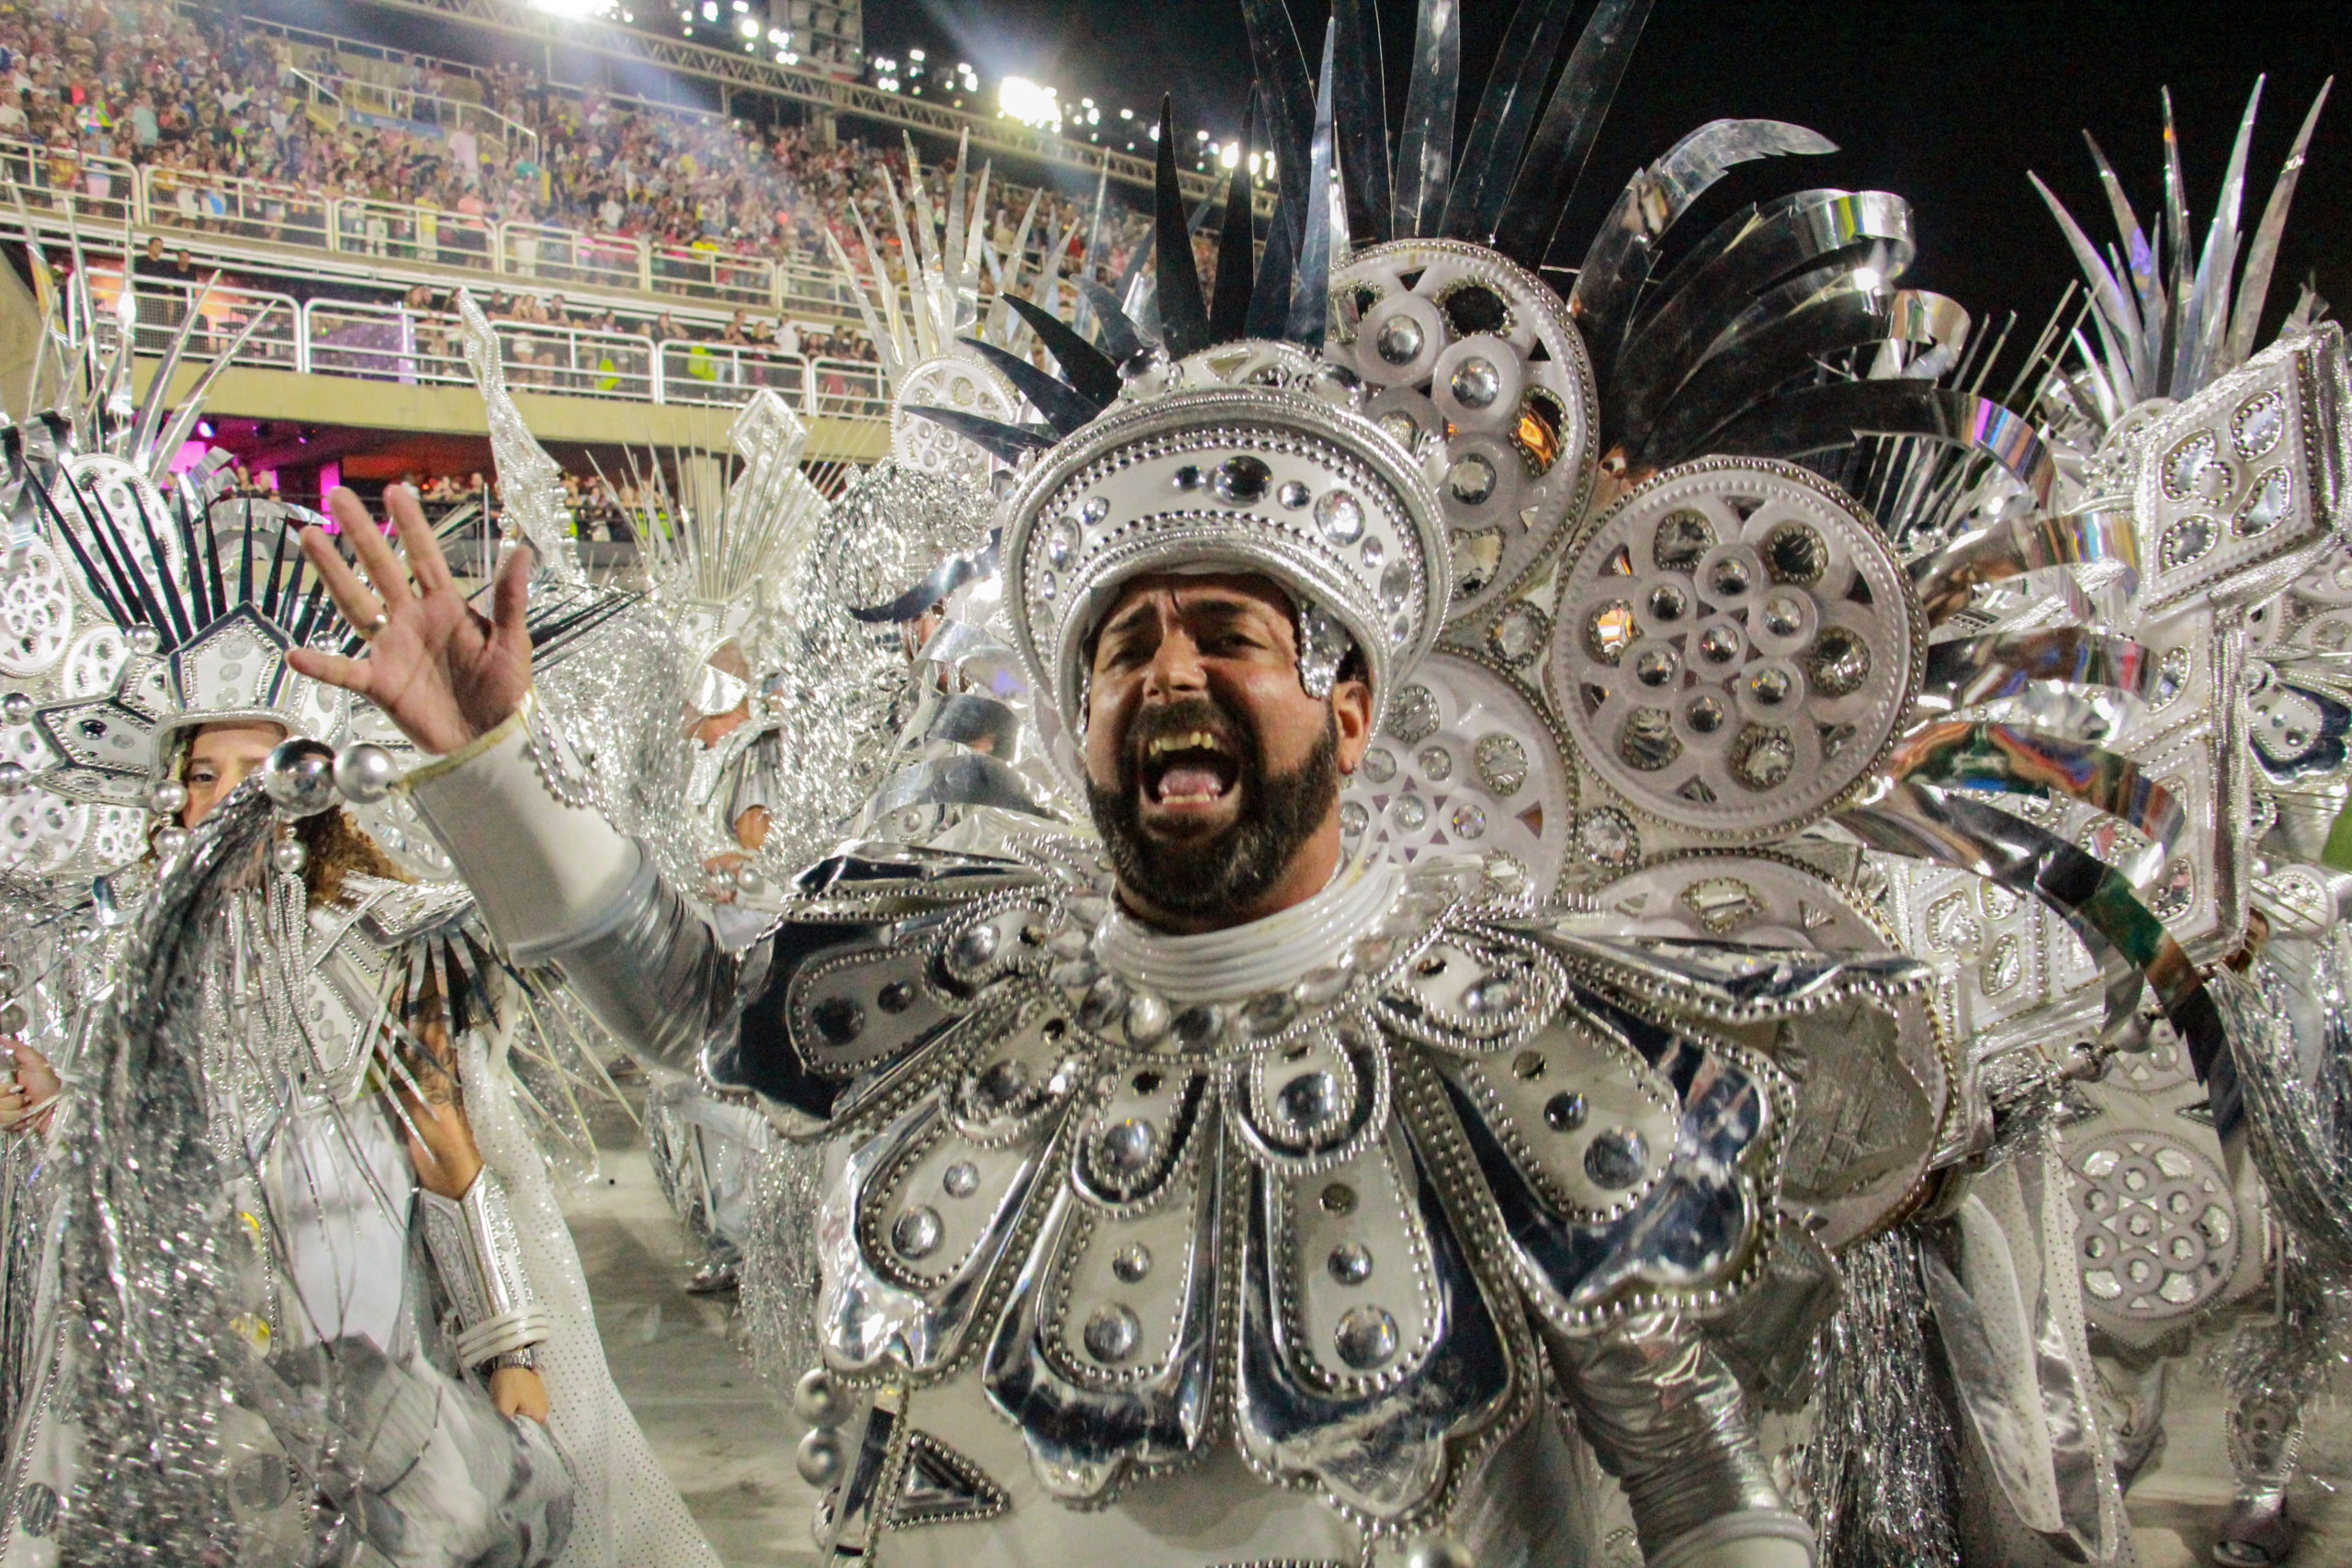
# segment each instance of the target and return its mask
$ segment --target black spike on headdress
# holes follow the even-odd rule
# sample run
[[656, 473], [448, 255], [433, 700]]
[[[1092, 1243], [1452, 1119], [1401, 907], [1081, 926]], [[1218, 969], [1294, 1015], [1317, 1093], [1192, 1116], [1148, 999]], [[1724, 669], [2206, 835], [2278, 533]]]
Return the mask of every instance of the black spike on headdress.
[[1279, 197], [1277, 210], [1268, 231], [1266, 252], [1259, 263], [1248, 316], [1247, 337], [1272, 340], [1283, 337], [1288, 315], [1295, 254], [1289, 225], [1283, 220]]
[[1209, 336], [1205, 307], [1192, 249], [1191, 235], [1175, 164], [1171, 100], [1164, 97], [1159, 127], [1156, 176], [1156, 301], [1164, 346], [1170, 359], [1181, 359], [1209, 345]]
[[1565, 35], [1575, 0], [1528, 0], [1513, 17], [1463, 151], [1440, 232], [1443, 237], [1484, 243], [1491, 238], [1519, 168], [1544, 86]]
[[1234, 165], [1224, 210], [1210, 324], [1212, 342], [1231, 342], [1248, 335], [1255, 257], [1253, 195], [1250, 168], [1253, 103], [1245, 108], [1240, 137], [1240, 154]]
[[1066, 380], [1077, 392], [1093, 403], [1098, 412], [1118, 397], [1122, 385], [1115, 360], [1102, 350], [1086, 342], [1074, 329], [1030, 299], [1008, 293], [1004, 300], [1033, 330], [1058, 365]]
[[1439, 231], [1450, 186], [1460, 64], [1460, 0], [1420, 0], [1413, 59], [1395, 165], [1395, 209], [1392, 234], [1395, 238], [1424, 237]]
[[962, 411], [929, 406], [909, 406], [905, 412], [929, 420], [966, 438], [1007, 465], [1017, 464], [1026, 453], [1048, 449], [1056, 444], [1057, 436], [1046, 427], [1010, 424]]
[[1142, 333], [1136, 323], [1122, 309], [1118, 297], [1106, 286], [1091, 276], [1080, 276], [1080, 287], [1095, 317], [1098, 329], [1098, 346], [1114, 364], [1125, 361], [1145, 347]]
[[1653, 0], [1600, 0], [1583, 30], [1532, 139], [1495, 230], [1496, 247], [1533, 270], [1545, 261], [1555, 233], [1573, 197], [1600, 125], [1613, 99], [1646, 20]]
[[[1288, 231], [1283, 249], [1287, 257], [1295, 258], [1302, 249], [1307, 187], [1310, 129], [1301, 117], [1304, 107], [1312, 101], [1312, 89], [1300, 47], [1283, 0], [1242, 0], [1243, 14], [1265, 116], [1266, 141], [1275, 154], [1278, 188], [1276, 225]], [[1282, 272], [1286, 280], [1289, 264], [1286, 259]], [[1275, 336], [1252, 331], [1255, 336]]]
[[1108, 402], [1098, 402], [1015, 355], [974, 337], [964, 337], [957, 341], [979, 353], [989, 365], [999, 370], [1044, 415], [1057, 435], [1069, 435], [1092, 421]]
[[1336, 34], [1335, 128], [1351, 234], [1362, 244], [1380, 243], [1389, 239], [1392, 201], [1384, 62], [1374, 0], [1334, 0], [1332, 17]]
[[[280, 619], [281, 595], [299, 586], [299, 574], [291, 584], [285, 581], [286, 554], [292, 531], [281, 519], [273, 544], [262, 601], [262, 613], [273, 619]], [[243, 502], [248, 531], [254, 526], [252, 516], [253, 502], [248, 500]]]
[[1333, 244], [1330, 191], [1333, 153], [1334, 26], [1327, 24], [1316, 107], [1315, 129], [1308, 175], [1308, 197], [1302, 245], [1283, 336], [1313, 352], [1321, 352], [1329, 331], [1329, 284]]

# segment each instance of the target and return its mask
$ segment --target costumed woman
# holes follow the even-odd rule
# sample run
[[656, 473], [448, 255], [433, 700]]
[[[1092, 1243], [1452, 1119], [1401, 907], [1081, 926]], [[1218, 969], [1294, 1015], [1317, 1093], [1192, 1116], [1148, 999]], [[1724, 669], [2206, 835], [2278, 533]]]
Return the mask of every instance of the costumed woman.
[[[118, 424], [93, 396], [35, 427], [51, 439], [11, 446], [17, 483], [36, 518], [27, 569], [59, 590], [62, 657], [35, 673], [31, 722], [48, 755], [29, 783], [99, 815], [154, 808], [156, 863], [113, 864], [99, 903], [111, 941], [105, 986], [86, 999], [58, 1066], [24, 1046], [8, 1110], [53, 1148], [36, 1357], [9, 1440], [4, 1560], [85, 1563], [133, 1560], [639, 1564], [715, 1563], [610, 1382], [579, 1267], [532, 1124], [560, 1096], [517, 1089], [535, 1010], [530, 988], [474, 923], [462, 889], [413, 882], [383, 843], [422, 831], [383, 789], [399, 764], [364, 747], [345, 779], [383, 840], [335, 808], [278, 827], [249, 777], [269, 756], [322, 766], [345, 731], [345, 701], [287, 669], [286, 649], [310, 641], [355, 648], [291, 539], [320, 518], [223, 495], [215, 463], [163, 489], [131, 459], [152, 452], [159, 405]], [[74, 386], [101, 389], [128, 365], [72, 329], [55, 342]], [[78, 277], [67, 298], [69, 329], [88, 311]]]

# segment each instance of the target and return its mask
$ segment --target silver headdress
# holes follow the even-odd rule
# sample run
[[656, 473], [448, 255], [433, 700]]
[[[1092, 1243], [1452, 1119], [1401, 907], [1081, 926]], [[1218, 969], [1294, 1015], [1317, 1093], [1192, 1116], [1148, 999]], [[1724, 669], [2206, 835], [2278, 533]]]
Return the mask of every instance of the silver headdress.
[[[1083, 725], [1083, 647], [1121, 584], [1149, 572], [1229, 570], [1266, 575], [1289, 592], [1299, 621], [1302, 679], [1326, 691], [1349, 647], [1360, 652], [1378, 703], [1434, 646], [1450, 596], [1451, 571], [1436, 494], [1419, 457], [1368, 416], [1358, 378], [1322, 356], [1319, 330], [1310, 344], [1248, 335], [1251, 304], [1263, 291], [1242, 248], [1228, 245], [1213, 314], [1192, 264], [1191, 237], [1175, 184], [1170, 122], [1162, 115], [1158, 223], [1159, 343], [1150, 346], [1104, 294], [1092, 301], [1109, 348], [1090, 343], [1031, 301], [1009, 299], [1069, 378], [1060, 381], [981, 340], [969, 343], [1046, 416], [1045, 428], [992, 423], [955, 410], [911, 409], [1006, 456], [1034, 452], [1000, 511], [1012, 637], [1034, 682], [1073, 732]], [[1248, 173], [1238, 171], [1227, 201], [1228, 231], [1246, 242], [1251, 225]], [[1319, 324], [1324, 315], [1319, 276], [1305, 314]], [[1315, 243], [1328, 258], [1330, 227], [1325, 212]]]
[[[102, 339], [83, 270], [76, 268], [43, 347], [62, 365], [60, 406], [6, 433], [12, 544], [7, 598], [17, 613], [6, 669], [13, 723], [29, 723], [9, 745], [18, 792], [27, 781], [88, 808], [141, 808], [169, 769], [180, 732], [205, 722], [266, 721], [303, 738], [333, 741], [343, 732], [347, 705], [342, 694], [295, 675], [283, 658], [291, 646], [356, 647], [293, 536], [318, 515], [277, 501], [229, 497], [226, 453], [210, 453], [191, 470], [174, 475], [171, 466], [202, 407], [204, 393], [242, 345], [242, 337], [214, 360], [179, 407], [167, 412], [164, 399], [200, 314], [192, 310], [167, 348], [145, 400], [133, 409], [126, 392], [133, 337], [127, 315]], [[100, 860], [130, 859], [145, 846], [113, 816], [100, 820]], [[33, 246], [36, 275], [46, 278], [46, 258]]]

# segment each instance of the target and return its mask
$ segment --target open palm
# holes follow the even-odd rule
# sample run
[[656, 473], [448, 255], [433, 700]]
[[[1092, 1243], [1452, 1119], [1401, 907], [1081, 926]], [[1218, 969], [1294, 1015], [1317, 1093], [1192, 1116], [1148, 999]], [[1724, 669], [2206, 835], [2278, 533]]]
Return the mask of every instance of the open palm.
[[322, 528], [304, 529], [300, 542], [345, 617], [370, 639], [365, 655], [348, 659], [305, 647], [290, 649], [288, 660], [298, 672], [370, 699], [419, 748], [436, 756], [458, 750], [505, 720], [520, 705], [531, 682], [531, 646], [526, 626], [529, 564], [526, 547], [513, 550], [496, 571], [492, 618], [481, 616], [460, 592], [412, 487], [391, 486], [386, 491], [387, 508], [407, 553], [405, 567], [357, 496], [339, 487], [327, 497], [329, 510], [353, 544], [368, 581], [362, 582]]

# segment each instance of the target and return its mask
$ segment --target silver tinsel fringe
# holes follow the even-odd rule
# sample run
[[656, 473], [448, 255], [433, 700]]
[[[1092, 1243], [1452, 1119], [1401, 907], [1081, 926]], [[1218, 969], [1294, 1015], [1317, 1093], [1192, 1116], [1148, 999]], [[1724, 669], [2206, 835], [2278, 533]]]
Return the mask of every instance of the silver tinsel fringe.
[[61, 1513], [60, 1560], [82, 1567], [243, 1562], [225, 1478], [221, 1423], [249, 1356], [231, 1320], [241, 1278], [232, 1208], [208, 1123], [201, 1038], [203, 990], [225, 904], [253, 868], [276, 819], [255, 780], [247, 782], [205, 820], [145, 905], [116, 992], [90, 1033], [88, 1114], [73, 1134], [61, 1295], [82, 1312], [79, 1365], [60, 1413], [79, 1426], [78, 1483]]
[[758, 1225], [744, 1238], [738, 1327], [756, 1370], [773, 1387], [784, 1392], [819, 1359], [814, 1326], [818, 1276], [816, 1234], [817, 1210], [823, 1191], [824, 1153], [822, 1145], [776, 1139], [763, 1156], [757, 1179]]
[[1815, 1344], [1815, 1428], [1800, 1467], [1801, 1491], [1810, 1496], [1820, 1568], [1943, 1568], [1959, 1561], [1954, 1530], [1957, 1438], [1941, 1393], [1933, 1382], [1917, 1232], [1906, 1227], [1862, 1244], [1840, 1258], [1846, 1291], [1839, 1310]]

